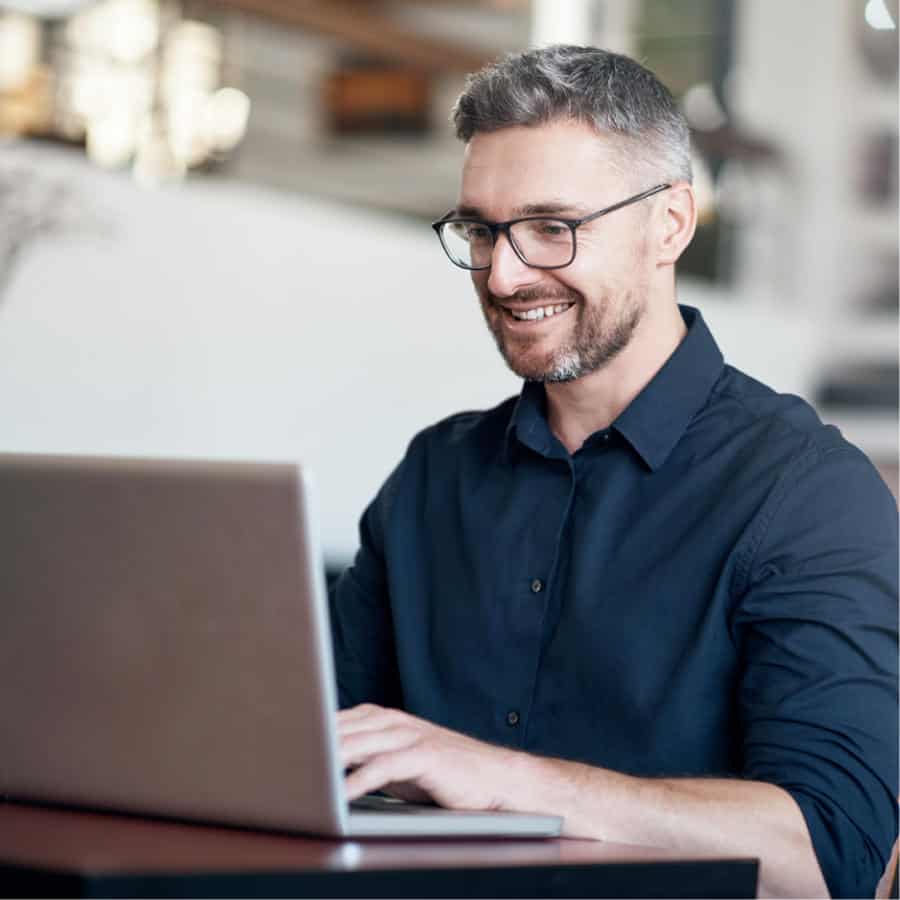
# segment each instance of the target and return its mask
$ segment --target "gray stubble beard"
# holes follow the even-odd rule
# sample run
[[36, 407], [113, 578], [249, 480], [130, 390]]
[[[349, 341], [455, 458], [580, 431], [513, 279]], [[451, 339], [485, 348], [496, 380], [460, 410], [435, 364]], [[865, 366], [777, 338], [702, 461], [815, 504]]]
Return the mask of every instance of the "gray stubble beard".
[[[539, 367], [521, 365], [510, 350], [506, 345], [501, 330], [493, 326], [488, 314], [487, 305], [500, 309], [497, 300], [492, 297], [482, 304], [484, 316], [500, 353], [511, 370], [524, 380], [548, 384], [570, 382], [604, 367], [627, 347], [643, 317], [646, 299], [640, 291], [630, 291], [625, 296], [622, 311], [610, 325], [609, 321], [611, 303], [606, 296], [599, 308], [587, 308], [581, 295], [573, 294], [562, 297], [548, 297], [554, 302], [574, 302], [577, 319], [571, 331], [572, 340], [555, 350], [548, 364]], [[519, 296], [519, 300], [540, 299], [544, 298]], [[527, 353], [528, 344], [522, 350]]]

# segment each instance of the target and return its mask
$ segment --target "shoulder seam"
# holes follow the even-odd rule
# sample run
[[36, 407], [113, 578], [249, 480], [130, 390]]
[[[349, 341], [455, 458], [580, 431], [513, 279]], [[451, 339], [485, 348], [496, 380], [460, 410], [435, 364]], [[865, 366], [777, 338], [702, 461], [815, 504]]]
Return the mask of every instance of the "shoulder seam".
[[[721, 397], [727, 398], [736, 402], [751, 416], [757, 421], [768, 419], [781, 425], [792, 434], [804, 438], [809, 445], [811, 450], [816, 448], [825, 454], [834, 450], [848, 449], [852, 447], [836, 427], [820, 420], [818, 430], [826, 431], [832, 438], [836, 436], [841, 443], [837, 444], [827, 441], [820, 441], [816, 439], [815, 431], [800, 428], [780, 413], [767, 414], [756, 414], [748, 405], [745, 397], [729, 389], [713, 389]], [[812, 412], [818, 415], [815, 409], [807, 401], [795, 394], [786, 394], [772, 391], [772, 395], [783, 398], [793, 397], [799, 402], [807, 405]]]

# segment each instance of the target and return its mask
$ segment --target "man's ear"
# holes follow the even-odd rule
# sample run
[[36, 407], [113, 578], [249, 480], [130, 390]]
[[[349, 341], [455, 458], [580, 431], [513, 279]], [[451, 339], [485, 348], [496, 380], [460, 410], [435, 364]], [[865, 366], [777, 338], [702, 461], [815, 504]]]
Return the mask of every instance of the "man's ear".
[[674, 265], [694, 236], [697, 219], [696, 199], [691, 185], [685, 182], [679, 182], [674, 184], [660, 195], [665, 205], [661, 211], [662, 219], [657, 246], [657, 265]]

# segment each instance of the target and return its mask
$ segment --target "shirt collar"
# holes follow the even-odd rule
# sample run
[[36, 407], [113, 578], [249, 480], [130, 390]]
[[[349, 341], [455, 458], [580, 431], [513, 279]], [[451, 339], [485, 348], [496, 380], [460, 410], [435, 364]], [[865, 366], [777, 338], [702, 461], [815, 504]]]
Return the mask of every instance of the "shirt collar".
[[554, 445], [561, 446], [550, 430], [546, 412], [546, 397], [542, 383], [526, 381], [513, 410], [506, 432], [506, 447], [507, 459], [510, 460], [515, 444], [513, 438], [541, 455], [550, 456]]
[[[612, 428], [623, 436], [652, 471], [662, 466], [696, 414], [704, 405], [724, 366], [723, 356], [698, 309], [681, 305], [680, 310], [687, 328], [687, 334], [674, 352], [651, 380], [612, 424]], [[544, 456], [559, 455], [553, 450], [562, 448], [550, 431], [546, 415], [546, 403], [543, 384], [526, 381], [506, 429], [507, 454], [511, 449], [513, 435], [522, 443]]]
[[662, 466], [696, 414], [705, 404], [724, 367], [723, 356], [698, 310], [687, 306], [679, 306], [687, 328], [686, 336], [662, 367], [613, 424], [653, 471]]

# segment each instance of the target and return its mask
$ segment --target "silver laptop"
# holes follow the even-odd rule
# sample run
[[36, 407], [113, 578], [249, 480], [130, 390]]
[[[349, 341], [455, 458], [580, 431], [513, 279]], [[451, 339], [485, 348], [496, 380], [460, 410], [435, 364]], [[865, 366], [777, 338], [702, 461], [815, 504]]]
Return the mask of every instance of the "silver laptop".
[[296, 464], [124, 459], [0, 454], [0, 707], [4, 719], [0, 740], [0, 795], [330, 836], [552, 836], [560, 833], [561, 820], [552, 816], [452, 811], [373, 800], [354, 810], [346, 802], [335, 727], [336, 696], [322, 563], [307, 473]]

